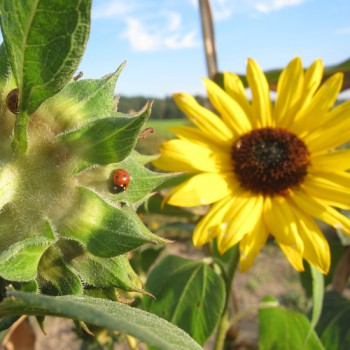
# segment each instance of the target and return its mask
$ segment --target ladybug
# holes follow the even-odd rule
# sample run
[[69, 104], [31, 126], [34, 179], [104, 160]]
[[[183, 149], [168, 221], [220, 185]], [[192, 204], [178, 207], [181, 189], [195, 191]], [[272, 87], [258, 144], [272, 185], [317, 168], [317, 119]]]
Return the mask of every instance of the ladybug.
[[114, 190], [118, 193], [122, 192], [126, 190], [128, 186], [130, 181], [130, 177], [128, 173], [125, 169], [116, 169], [114, 172], [113, 176]]
[[17, 114], [19, 111], [19, 89], [17, 88], [15, 88], [8, 93], [6, 100], [6, 104], [8, 108], [12, 113]]

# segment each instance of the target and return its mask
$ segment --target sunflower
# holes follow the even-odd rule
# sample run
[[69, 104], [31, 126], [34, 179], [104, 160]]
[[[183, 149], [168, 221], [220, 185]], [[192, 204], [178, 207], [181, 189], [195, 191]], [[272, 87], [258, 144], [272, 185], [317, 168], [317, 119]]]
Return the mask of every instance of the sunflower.
[[224, 90], [210, 79], [203, 79], [210, 102], [219, 115], [202, 106], [190, 95], [183, 93], [174, 94], [174, 99], [180, 108], [195, 126], [181, 126], [171, 128], [178, 139], [167, 141], [161, 147], [161, 156], [154, 164], [161, 169], [169, 171], [186, 171], [194, 174], [191, 178], [171, 191], [165, 199], [171, 205], [186, 207], [202, 205], [212, 205], [209, 211], [196, 226], [193, 236], [194, 246], [200, 246], [216, 238], [219, 251], [223, 253], [238, 243], [240, 248], [240, 270], [244, 271], [250, 268], [255, 258], [268, 239], [269, 235], [273, 236], [291, 264], [298, 271], [304, 271], [303, 259], [326, 275], [330, 266], [330, 250], [326, 239], [315, 221], [317, 219], [342, 230], [346, 234], [350, 234], [350, 220], [334, 208], [350, 209], [350, 175], [347, 171], [350, 167], [350, 150], [338, 148], [350, 140], [350, 100], [333, 108], [342, 85], [343, 75], [336, 73], [322, 84], [323, 66], [321, 59], [316, 60], [307, 70], [303, 70], [301, 59], [297, 57], [283, 70], [278, 80], [276, 101], [272, 104], [267, 80], [262, 70], [252, 58], [247, 61], [247, 80], [252, 94], [251, 103], [247, 97], [243, 84], [238, 76], [229, 72], [224, 72]]

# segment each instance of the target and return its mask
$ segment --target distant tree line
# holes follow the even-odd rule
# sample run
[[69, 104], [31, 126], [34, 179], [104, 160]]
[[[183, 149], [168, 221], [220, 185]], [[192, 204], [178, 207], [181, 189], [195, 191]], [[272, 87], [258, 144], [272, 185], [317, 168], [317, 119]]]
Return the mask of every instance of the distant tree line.
[[[185, 118], [185, 116], [181, 110], [177, 106], [174, 101], [172, 97], [158, 98], [147, 97], [141, 96], [137, 96], [131, 97], [121, 96], [119, 100], [118, 107], [118, 111], [124, 113], [131, 113], [140, 110], [145, 105], [148, 100], [154, 100], [151, 117], [153, 119], [178, 119]], [[207, 108], [213, 110], [213, 108], [210, 104], [207, 98], [202, 96], [195, 96], [198, 103]], [[340, 103], [345, 100], [340, 100], [336, 102], [336, 105]]]
[[[177, 106], [174, 101], [172, 97], [158, 98], [147, 97], [141, 96], [136, 96], [132, 97], [120, 96], [118, 106], [118, 111], [124, 113], [131, 113], [140, 110], [145, 104], [149, 100], [154, 100], [152, 111], [152, 119], [170, 119], [185, 118], [185, 116], [181, 110]], [[209, 102], [207, 98], [200, 96], [195, 96], [196, 100], [202, 105], [208, 108], [209, 106]]]

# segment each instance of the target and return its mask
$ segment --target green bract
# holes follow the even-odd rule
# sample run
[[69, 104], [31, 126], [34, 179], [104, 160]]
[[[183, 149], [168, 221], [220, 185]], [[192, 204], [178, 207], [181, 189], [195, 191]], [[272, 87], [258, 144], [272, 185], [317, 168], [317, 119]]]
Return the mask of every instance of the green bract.
[[[154, 173], [144, 167], [145, 158], [133, 150], [151, 110], [151, 102], [135, 115], [125, 115], [117, 112], [114, 96], [115, 85], [123, 65], [115, 72], [100, 79], [76, 80], [72, 78], [81, 59], [89, 33], [91, 4], [89, 0], [67, 1], [1, 1], [1, 26], [4, 42], [0, 47], [0, 259], [0, 277], [16, 286], [28, 286], [49, 295], [75, 294], [108, 295], [117, 298], [117, 290], [138, 291], [140, 286], [125, 254], [146, 243], [159, 243], [163, 240], [149, 232], [135, 212], [137, 206], [145, 200], [155, 188], [167, 179], [168, 175]], [[113, 172], [121, 167], [130, 174], [130, 183], [126, 191], [119, 193], [113, 190]], [[16, 106], [17, 100], [9, 101], [9, 93], [18, 88], [18, 111]], [[112, 287], [116, 293], [110, 293]]]

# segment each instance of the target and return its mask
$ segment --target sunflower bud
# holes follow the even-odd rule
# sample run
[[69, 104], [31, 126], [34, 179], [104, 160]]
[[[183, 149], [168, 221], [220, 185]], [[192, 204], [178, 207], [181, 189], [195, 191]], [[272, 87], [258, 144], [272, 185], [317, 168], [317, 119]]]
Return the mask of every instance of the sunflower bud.
[[[29, 286], [33, 290], [52, 295], [73, 294], [107, 295], [116, 297], [117, 290], [140, 291], [126, 253], [146, 243], [160, 243], [165, 241], [149, 232], [135, 212], [138, 206], [147, 199], [152, 191], [170, 176], [154, 173], [144, 167], [145, 158], [134, 150], [137, 141], [151, 110], [151, 103], [147, 103], [142, 110], [132, 115], [126, 115], [116, 112], [114, 93], [116, 82], [124, 64], [115, 72], [100, 79], [72, 79], [87, 39], [89, 24], [89, 6], [83, 9], [76, 9], [74, 4], [64, 3], [62, 11], [57, 11], [55, 19], [62, 12], [67, 18], [56, 19], [74, 23], [69, 29], [72, 33], [66, 33], [67, 28], [60, 26], [51, 27], [52, 31], [47, 31], [38, 36], [39, 24], [45, 20], [50, 27], [50, 5], [45, 3], [48, 8], [37, 12], [35, 4], [30, 4], [32, 11], [19, 7], [12, 8], [12, 2], [5, 2], [1, 7], [4, 43], [0, 48], [0, 268], [0, 277], [19, 286]], [[26, 37], [13, 38], [19, 14], [29, 29]], [[127, 185], [116, 188], [119, 180], [113, 175], [118, 168], [129, 175]], [[58, 37], [66, 38], [67, 44], [61, 52], [59, 47], [52, 51], [51, 44]], [[30, 45], [26, 45], [26, 40], [31, 40]]]

